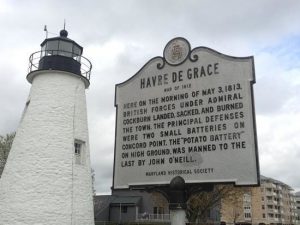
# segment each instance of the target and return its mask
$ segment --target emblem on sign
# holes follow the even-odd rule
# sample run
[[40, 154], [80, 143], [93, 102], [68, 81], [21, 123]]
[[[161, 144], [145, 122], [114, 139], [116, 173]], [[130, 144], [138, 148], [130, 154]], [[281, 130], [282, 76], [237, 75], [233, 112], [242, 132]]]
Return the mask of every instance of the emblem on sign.
[[172, 60], [176, 61], [180, 61], [182, 58], [182, 52], [183, 50], [181, 46], [179, 45], [174, 45], [172, 49], [171, 50], [171, 56]]
[[172, 40], [166, 45], [164, 52], [164, 57], [169, 64], [174, 65], [178, 65], [184, 62], [186, 59], [188, 55], [190, 50], [190, 46], [188, 42], [188, 41], [183, 38], [176, 38]]

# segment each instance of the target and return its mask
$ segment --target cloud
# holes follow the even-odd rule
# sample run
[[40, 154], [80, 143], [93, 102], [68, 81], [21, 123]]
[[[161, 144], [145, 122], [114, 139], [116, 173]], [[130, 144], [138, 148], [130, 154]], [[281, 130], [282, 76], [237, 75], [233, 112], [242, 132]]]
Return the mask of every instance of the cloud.
[[300, 116], [299, 110], [297, 113], [290, 113], [286, 112], [271, 116], [257, 116], [258, 132], [258, 142], [259, 146], [261, 171], [267, 176], [274, 177], [288, 184], [296, 189], [300, 189], [300, 185], [297, 180], [298, 174], [299, 173], [295, 173], [296, 168], [298, 168], [298, 160], [300, 157], [300, 151], [299, 136], [300, 128], [298, 123]]

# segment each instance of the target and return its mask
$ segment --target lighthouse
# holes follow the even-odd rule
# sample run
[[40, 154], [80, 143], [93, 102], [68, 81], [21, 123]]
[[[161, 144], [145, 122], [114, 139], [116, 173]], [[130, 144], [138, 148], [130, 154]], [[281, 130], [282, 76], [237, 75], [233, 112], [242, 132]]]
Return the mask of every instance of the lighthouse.
[[88, 131], [85, 90], [90, 86], [90, 74], [92, 66], [89, 60], [82, 56], [83, 48], [74, 41], [68, 38], [68, 33], [64, 28], [58, 37], [46, 38], [41, 44], [41, 50], [32, 54], [29, 61], [29, 72], [26, 78], [31, 85], [30, 91], [20, 123], [4, 170], [0, 182], [0, 225], [94, 225], [93, 202]]

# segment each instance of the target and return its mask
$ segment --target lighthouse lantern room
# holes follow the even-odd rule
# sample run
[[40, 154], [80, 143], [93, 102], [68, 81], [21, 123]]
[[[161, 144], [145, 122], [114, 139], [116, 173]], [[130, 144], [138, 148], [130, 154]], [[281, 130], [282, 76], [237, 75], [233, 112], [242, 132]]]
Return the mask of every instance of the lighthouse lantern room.
[[32, 75], [30, 72], [37, 70], [59, 70], [69, 72], [81, 76], [85, 79], [85, 83], [88, 88], [89, 84], [90, 76], [92, 66], [91, 62], [86, 58], [82, 55], [83, 51], [83, 47], [82, 47], [74, 41], [68, 38], [68, 32], [64, 29], [60, 31], [60, 36], [46, 39], [41, 43], [41, 51], [33, 53], [30, 57], [29, 62], [30, 60], [29, 74], [27, 78], [29, 82], [32, 82]]

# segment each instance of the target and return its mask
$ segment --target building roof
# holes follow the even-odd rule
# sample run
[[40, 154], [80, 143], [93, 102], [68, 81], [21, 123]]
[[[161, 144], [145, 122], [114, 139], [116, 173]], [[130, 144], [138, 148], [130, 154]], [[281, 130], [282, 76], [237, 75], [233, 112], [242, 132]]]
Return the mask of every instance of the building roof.
[[112, 205], [121, 205], [119, 204], [128, 205], [138, 205], [140, 202], [142, 198], [143, 197], [137, 196], [113, 196], [115, 197], [111, 202]]
[[293, 190], [290, 186], [282, 182], [275, 179], [271, 178], [261, 175], [260, 176], [260, 180], [262, 181], [266, 181], [271, 182], [275, 184], [278, 184], [285, 187], [290, 190]]
[[97, 195], [99, 196], [94, 196], [94, 211], [98, 213], [99, 214], [104, 210], [109, 207], [109, 206], [111, 202], [115, 197], [116, 196], [106, 195]]

